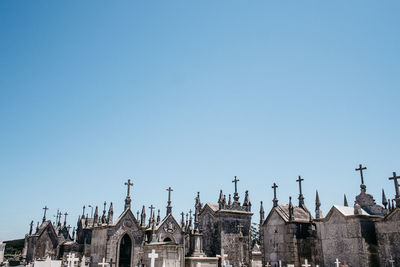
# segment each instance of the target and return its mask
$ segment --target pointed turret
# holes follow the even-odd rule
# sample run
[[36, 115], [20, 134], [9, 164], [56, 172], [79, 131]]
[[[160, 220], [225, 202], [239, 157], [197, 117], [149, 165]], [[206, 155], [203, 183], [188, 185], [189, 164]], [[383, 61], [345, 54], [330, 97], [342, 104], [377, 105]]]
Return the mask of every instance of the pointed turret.
[[231, 198], [231, 194], [229, 194], [228, 206], [230, 207], [232, 204]]
[[345, 193], [344, 196], [344, 206], [348, 207], [349, 206], [348, 203], [347, 198]]
[[265, 214], [263, 206], [263, 201], [261, 201], [260, 204], [260, 225], [263, 223]]
[[34, 221], [32, 220], [30, 224], [29, 236], [30, 235], [32, 235]]
[[245, 191], [245, 196], [243, 204], [244, 207], [247, 207], [247, 211], [251, 211], [251, 204], [249, 196], [248, 190]]
[[93, 219], [93, 226], [95, 226], [98, 222], [98, 206], [96, 206]]
[[83, 207], [83, 210], [81, 218], [84, 219], [85, 219], [85, 204]]
[[181, 227], [183, 230], [185, 226], [185, 222], [184, 215], [185, 215], [183, 211], [181, 214]]
[[108, 224], [112, 224], [113, 220], [113, 203], [111, 202], [109, 207], [108, 214], [107, 222]]
[[316, 197], [315, 208], [315, 212], [316, 216], [315, 214], [316, 219], [318, 219], [322, 218], [322, 212], [320, 210], [321, 203], [319, 197], [318, 191], [316, 191]]
[[38, 233], [39, 229], [39, 222], [37, 222], [36, 233]]
[[382, 191], [382, 203], [385, 208], [386, 210], [387, 208], [387, 206], [388, 202], [383, 188]]
[[103, 215], [102, 215], [101, 219], [101, 223], [104, 224], [106, 223], [106, 201], [104, 201]]
[[157, 224], [158, 226], [161, 220], [160, 215], [160, 209], [158, 209], [157, 222]]
[[200, 200], [200, 192], [197, 192], [197, 197], [195, 199], [195, 208], [198, 213], [200, 213], [200, 212], [202, 208], [202, 204]]
[[66, 211], [64, 214], [65, 218], [64, 216], [64, 226], [66, 226], [67, 222], [67, 217], [68, 213]]
[[143, 204], [141, 215], [141, 226], [144, 227], [145, 227], [146, 223], [146, 218], [145, 207]]
[[289, 200], [289, 205], [288, 209], [289, 215], [289, 221], [292, 221], [294, 218], [294, 209], [292, 203], [292, 198], [290, 195]]

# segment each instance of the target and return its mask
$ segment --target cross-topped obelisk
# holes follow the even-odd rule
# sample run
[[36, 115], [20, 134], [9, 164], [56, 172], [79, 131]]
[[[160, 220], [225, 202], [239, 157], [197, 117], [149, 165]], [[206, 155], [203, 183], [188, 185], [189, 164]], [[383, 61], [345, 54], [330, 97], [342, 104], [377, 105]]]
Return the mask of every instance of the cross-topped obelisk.
[[131, 206], [130, 189], [130, 187], [134, 185], [129, 178], [128, 181], [123, 184], [127, 186], [127, 195], [125, 201], [125, 210], [129, 208], [130, 210]]
[[235, 184], [235, 188], [234, 197], [233, 197], [234, 199], [234, 203], [239, 203], [239, 198], [240, 198], [238, 194], [237, 187], [237, 182], [241, 181], [238, 178], [237, 180], [237, 176], [234, 176], [234, 180], [231, 182]]
[[389, 180], [393, 180], [394, 181], [395, 189], [395, 195], [396, 207], [399, 207], [400, 205], [400, 201], [399, 186], [398, 179], [400, 179], [400, 176], [397, 176], [396, 172], [393, 172], [393, 177], [389, 177]]
[[366, 168], [368, 167], [363, 167], [362, 164], [359, 164], [359, 167], [355, 169], [355, 171], [359, 171], [360, 173], [361, 178], [361, 182], [360, 189], [361, 187], [361, 192], [364, 192], [365, 194], [366, 190], [366, 186], [364, 182], [363, 171], [364, 170], [368, 169]]
[[301, 184], [303, 180], [304, 182], [304, 179], [299, 175], [297, 180], [296, 180], [299, 184], [299, 198], [298, 196], [299, 202], [299, 207], [303, 207], [304, 205], [304, 197], [302, 193], [302, 186]]
[[278, 201], [276, 191], [277, 187], [278, 189], [278, 184], [277, 186], [275, 182], [274, 182], [272, 187], [274, 192], [273, 207], [277, 207], [278, 205]]
[[171, 198], [171, 192], [174, 190], [170, 187], [167, 189], [166, 189], [168, 192], [168, 202], [166, 215], [168, 215], [172, 213]]
[[48, 209], [46, 205], [43, 209], [44, 211], [44, 215], [42, 220], [43, 224], [46, 220], [46, 213]]

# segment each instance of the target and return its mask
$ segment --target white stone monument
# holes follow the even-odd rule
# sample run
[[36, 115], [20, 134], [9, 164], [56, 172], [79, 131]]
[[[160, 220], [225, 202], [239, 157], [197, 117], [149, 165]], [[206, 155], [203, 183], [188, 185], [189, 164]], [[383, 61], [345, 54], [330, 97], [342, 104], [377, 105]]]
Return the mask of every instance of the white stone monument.
[[4, 262], [4, 253], [6, 244], [1, 241], [3, 240], [0, 240], [0, 264]]

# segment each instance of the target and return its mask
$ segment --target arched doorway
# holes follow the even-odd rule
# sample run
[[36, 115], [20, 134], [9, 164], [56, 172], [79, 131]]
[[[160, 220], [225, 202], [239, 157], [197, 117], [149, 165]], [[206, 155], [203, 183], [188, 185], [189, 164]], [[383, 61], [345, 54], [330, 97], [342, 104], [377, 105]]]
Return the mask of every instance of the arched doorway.
[[132, 243], [131, 239], [128, 234], [125, 234], [121, 240], [119, 250], [119, 267], [130, 267], [131, 265], [131, 260], [132, 254], [131, 256], [132, 247]]

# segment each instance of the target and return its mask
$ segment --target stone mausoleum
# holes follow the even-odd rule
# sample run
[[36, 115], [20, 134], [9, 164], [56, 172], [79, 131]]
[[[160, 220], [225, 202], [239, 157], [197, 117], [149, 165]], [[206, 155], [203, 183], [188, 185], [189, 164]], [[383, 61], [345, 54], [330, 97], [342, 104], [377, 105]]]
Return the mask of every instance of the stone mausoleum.
[[400, 198], [398, 181], [400, 177], [395, 173], [388, 179], [394, 182], [395, 194], [394, 199], [388, 199], [382, 189], [382, 205], [378, 205], [372, 195], [367, 193], [363, 172], [367, 168], [360, 165], [356, 170], [361, 174], [361, 191], [355, 198], [354, 205], [349, 205], [345, 194], [343, 205], [334, 205], [324, 217], [320, 209], [321, 203], [317, 190], [315, 198], [315, 214], [311, 213], [305, 203], [302, 187], [303, 178], [299, 176], [297, 180], [299, 187], [298, 203], [294, 203], [291, 196], [287, 204], [280, 204], [277, 197], [277, 184], [273, 183], [273, 192], [272, 207], [266, 217], [261, 200], [259, 230], [252, 227], [252, 206], [247, 190], [241, 203], [237, 188], [238, 178], [234, 178], [235, 192], [227, 197], [221, 189], [217, 203], [207, 202], [204, 206], [200, 199], [200, 193], [195, 197], [194, 212], [181, 213], [181, 218], [177, 219], [172, 215], [171, 194], [172, 189], [168, 188], [168, 199], [165, 216], [161, 218], [160, 211], [151, 206], [135, 214], [131, 210], [130, 188], [133, 184], [128, 179], [124, 210], [118, 218], [114, 219], [113, 205], [104, 203], [102, 212], [96, 207], [93, 215], [85, 214], [85, 206], [75, 228], [71, 232], [66, 220], [68, 214], [58, 213], [55, 223], [46, 219], [46, 206], [42, 222], [34, 229], [32, 220], [29, 232], [26, 236], [23, 257], [27, 263], [48, 258], [68, 262], [68, 266], [113, 267], [213, 267], [221, 266], [232, 267], [331, 267], [373, 267], [400, 266]]

